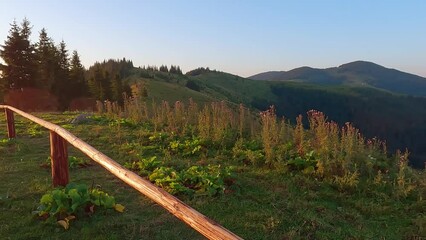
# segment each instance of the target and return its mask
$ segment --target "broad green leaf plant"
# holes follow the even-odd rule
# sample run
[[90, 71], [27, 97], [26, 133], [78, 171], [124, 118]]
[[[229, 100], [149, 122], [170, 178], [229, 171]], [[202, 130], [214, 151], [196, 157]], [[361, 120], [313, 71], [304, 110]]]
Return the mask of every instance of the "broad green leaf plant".
[[114, 197], [97, 188], [90, 188], [84, 184], [69, 183], [65, 188], [57, 188], [43, 195], [40, 200], [40, 203], [37, 208], [33, 213], [37, 217], [44, 220], [48, 219], [52, 220], [56, 220], [58, 224], [64, 227], [64, 229], [68, 229], [70, 221], [77, 218], [78, 215], [85, 214], [90, 215], [95, 213], [97, 209], [114, 209], [119, 212], [124, 212], [124, 206], [116, 203]]

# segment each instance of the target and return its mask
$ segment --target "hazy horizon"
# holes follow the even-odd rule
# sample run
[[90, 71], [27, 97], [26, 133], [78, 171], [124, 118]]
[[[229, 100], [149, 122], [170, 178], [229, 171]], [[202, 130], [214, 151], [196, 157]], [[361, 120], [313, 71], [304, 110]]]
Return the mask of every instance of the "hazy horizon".
[[37, 42], [38, 33], [43, 27], [47, 29], [48, 35], [57, 43], [64, 39], [69, 51], [77, 50], [81, 56], [83, 64], [87, 67], [98, 61], [121, 58], [131, 59], [135, 66], [152, 65], [179, 65], [184, 72], [200, 67], [208, 67], [246, 77], [265, 71], [285, 71], [304, 66], [319, 68], [335, 67], [350, 62], [360, 60], [373, 62], [383, 66], [426, 77], [426, 43], [426, 32], [421, 30], [426, 27], [426, 2], [420, 1], [403, 2], [399, 1], [359, 1], [355, 2], [329, 1], [198, 1], [80, 1], [47, 1], [0, 0], [0, 44], [3, 45], [13, 20], [21, 22], [24, 17], [28, 18], [33, 26], [32, 41]]

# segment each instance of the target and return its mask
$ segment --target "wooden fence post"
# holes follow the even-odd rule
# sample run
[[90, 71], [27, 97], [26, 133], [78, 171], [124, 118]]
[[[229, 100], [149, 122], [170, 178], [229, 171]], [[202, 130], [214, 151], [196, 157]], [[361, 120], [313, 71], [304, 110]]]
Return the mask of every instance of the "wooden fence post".
[[13, 111], [10, 110], [6, 108], [5, 109], [6, 118], [7, 122], [8, 138], [15, 138], [16, 134], [15, 130], [14, 115]]
[[66, 186], [69, 181], [68, 158], [67, 145], [67, 141], [60, 136], [54, 131], [50, 131], [50, 139], [51, 161], [51, 166], [53, 186]]

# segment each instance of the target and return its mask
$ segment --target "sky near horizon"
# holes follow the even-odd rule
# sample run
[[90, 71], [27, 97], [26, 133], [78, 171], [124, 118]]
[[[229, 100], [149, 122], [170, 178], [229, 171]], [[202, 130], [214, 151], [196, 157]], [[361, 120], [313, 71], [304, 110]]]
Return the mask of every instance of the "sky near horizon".
[[277, 0], [155, 0], [0, 0], [0, 46], [6, 39], [10, 26], [15, 18], [19, 24], [25, 16], [33, 26], [32, 41], [37, 42], [39, 31], [44, 27], [51, 38], [57, 43], [64, 39], [69, 51], [77, 50], [86, 68], [98, 60], [124, 58], [132, 60], [135, 66], [152, 65], [179, 65], [184, 72], [200, 67], [206, 67], [247, 77], [261, 72], [275, 70], [290, 70], [297, 67], [308, 66], [319, 68], [335, 67], [348, 62], [359, 60], [371, 61], [389, 68], [393, 68], [426, 77], [426, 0], [356, 0], [299, 0], [295, 1]]

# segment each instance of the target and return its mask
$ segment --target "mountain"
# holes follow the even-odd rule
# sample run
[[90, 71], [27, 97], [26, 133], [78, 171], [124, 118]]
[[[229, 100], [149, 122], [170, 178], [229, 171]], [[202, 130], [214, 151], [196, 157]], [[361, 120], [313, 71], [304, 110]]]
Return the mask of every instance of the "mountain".
[[318, 69], [307, 67], [298, 68], [288, 71], [275, 71], [260, 73], [249, 77], [250, 79], [257, 80], [288, 81], [309, 83], [327, 85], [333, 85], [368, 86], [401, 94], [406, 94], [416, 96], [422, 96], [426, 97], [426, 78], [396, 70], [387, 68], [371, 62], [361, 61], [356, 61], [350, 63], [344, 64], [338, 67], [334, 67], [325, 69]]

